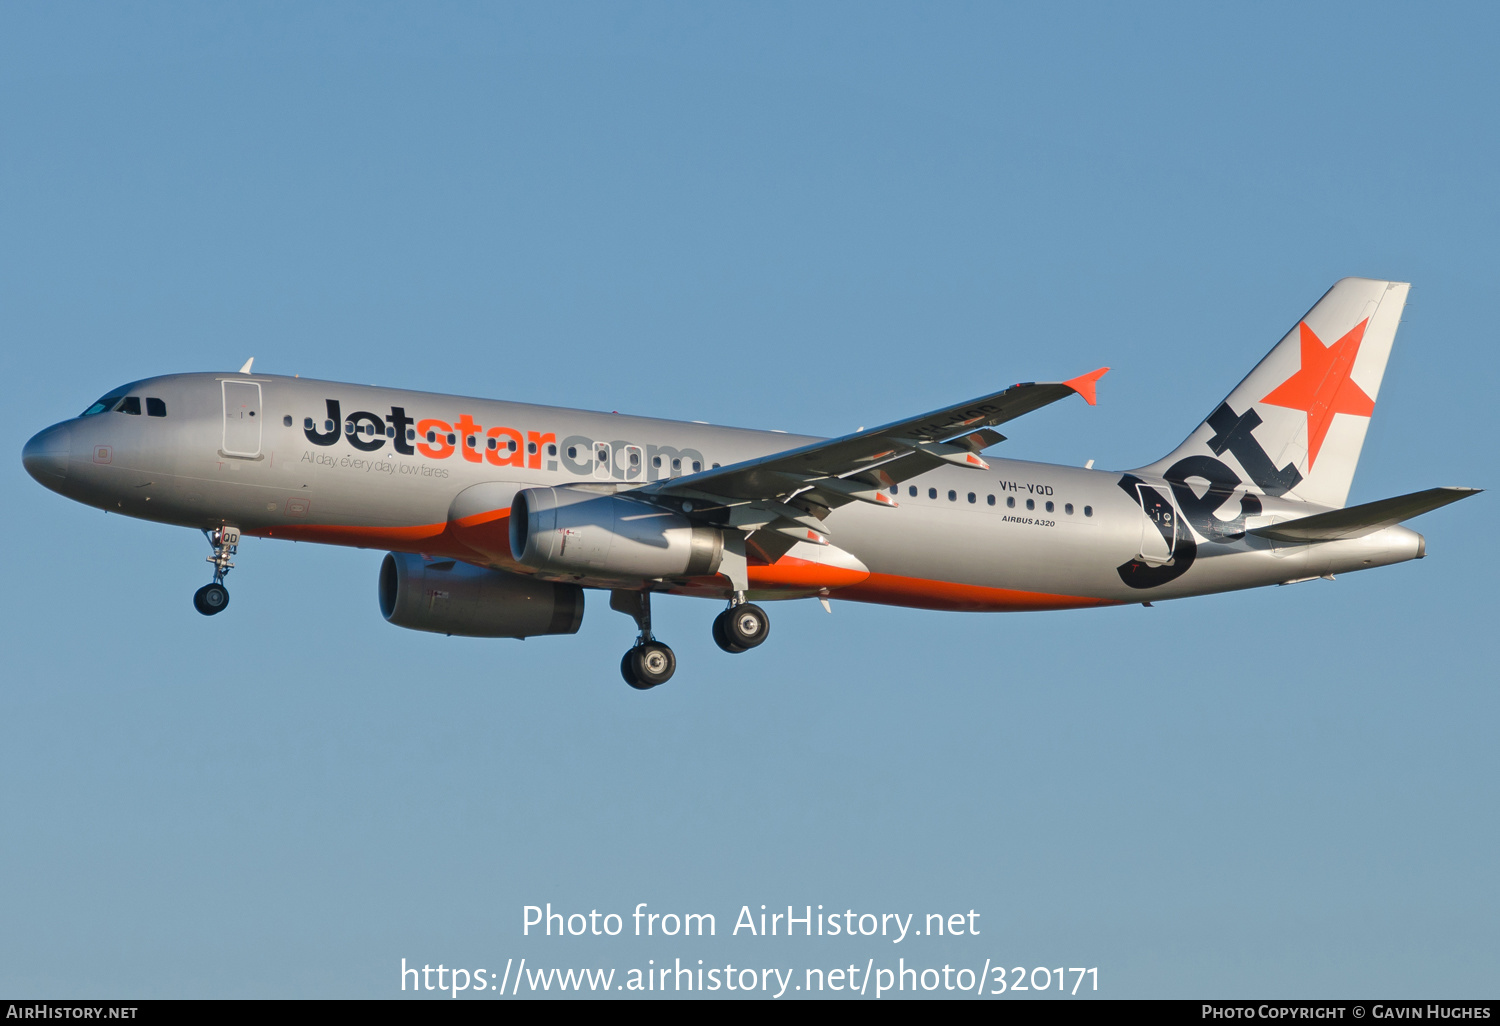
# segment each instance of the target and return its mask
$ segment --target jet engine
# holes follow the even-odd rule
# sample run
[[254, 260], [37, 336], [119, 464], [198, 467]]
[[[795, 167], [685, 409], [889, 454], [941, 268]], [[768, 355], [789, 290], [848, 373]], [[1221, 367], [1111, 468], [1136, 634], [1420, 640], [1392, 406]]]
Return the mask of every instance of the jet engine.
[[379, 579], [379, 608], [387, 621], [401, 627], [450, 635], [523, 638], [533, 636], [577, 633], [584, 613], [584, 591], [576, 585], [546, 581], [451, 560], [428, 560], [413, 554], [389, 552], [384, 558]]
[[513, 500], [509, 522], [511, 553], [521, 563], [547, 573], [613, 578], [653, 578], [709, 575], [717, 570], [722, 559], [722, 535], [717, 529], [694, 524], [679, 513], [620, 495], [603, 495], [565, 488], [540, 487], [520, 490]]

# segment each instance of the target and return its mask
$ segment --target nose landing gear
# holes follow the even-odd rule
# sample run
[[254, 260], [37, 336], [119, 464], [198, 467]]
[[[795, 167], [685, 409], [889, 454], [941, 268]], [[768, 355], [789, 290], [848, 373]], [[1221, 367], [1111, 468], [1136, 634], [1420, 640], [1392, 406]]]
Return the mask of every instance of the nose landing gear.
[[648, 690], [668, 681], [675, 671], [676, 663], [675, 656], [670, 647], [655, 640], [651, 632], [650, 593], [646, 591], [641, 592], [618, 590], [611, 592], [610, 608], [631, 616], [635, 621], [640, 632], [635, 646], [625, 653], [621, 662], [621, 674], [627, 684], [638, 690]]
[[241, 536], [238, 528], [225, 526], [214, 530], [203, 532], [213, 550], [213, 554], [206, 559], [214, 566], [213, 582], [195, 591], [193, 602], [195, 609], [202, 615], [211, 616], [223, 611], [229, 603], [229, 594], [222, 581], [233, 566], [232, 557], [237, 553], [237, 546]]
[[769, 618], [765, 611], [757, 605], [743, 601], [738, 599], [714, 619], [712, 630], [714, 641], [724, 651], [736, 654], [742, 653], [763, 643], [769, 635]]

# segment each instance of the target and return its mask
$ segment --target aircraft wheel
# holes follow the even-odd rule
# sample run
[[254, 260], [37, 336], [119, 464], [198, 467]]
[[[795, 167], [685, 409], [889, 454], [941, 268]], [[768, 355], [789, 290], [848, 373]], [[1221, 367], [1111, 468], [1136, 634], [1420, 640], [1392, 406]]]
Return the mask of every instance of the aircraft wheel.
[[712, 626], [712, 636], [714, 641], [723, 651], [733, 654], [738, 654], [747, 650], [743, 647], [735, 644], [726, 634], [726, 623], [734, 611], [728, 608], [715, 617]]
[[622, 663], [622, 673], [630, 685], [640, 690], [648, 690], [666, 682], [674, 675], [676, 664], [675, 655], [669, 647], [661, 643], [653, 641], [636, 646], [627, 652]]
[[223, 611], [229, 603], [229, 594], [226, 588], [220, 584], [211, 583], [197, 590], [193, 598], [194, 607], [202, 615], [211, 616]]
[[628, 685], [637, 690], [649, 690], [650, 685], [641, 683], [635, 676], [633, 664], [634, 649], [627, 651], [622, 658], [620, 668], [622, 677]]
[[717, 630], [730, 645], [720, 645], [730, 651], [743, 651], [756, 647], [765, 641], [769, 633], [769, 617], [761, 607], [750, 603], [745, 603], [732, 607], [719, 615], [723, 625]]

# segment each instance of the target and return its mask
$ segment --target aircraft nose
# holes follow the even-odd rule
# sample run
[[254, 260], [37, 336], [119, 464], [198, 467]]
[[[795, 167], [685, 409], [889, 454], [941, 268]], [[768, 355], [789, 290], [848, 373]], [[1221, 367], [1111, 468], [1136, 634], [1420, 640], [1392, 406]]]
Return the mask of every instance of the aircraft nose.
[[50, 488], [67, 478], [71, 445], [68, 425], [60, 424], [41, 431], [31, 438], [23, 448], [22, 459], [24, 468], [38, 482]]

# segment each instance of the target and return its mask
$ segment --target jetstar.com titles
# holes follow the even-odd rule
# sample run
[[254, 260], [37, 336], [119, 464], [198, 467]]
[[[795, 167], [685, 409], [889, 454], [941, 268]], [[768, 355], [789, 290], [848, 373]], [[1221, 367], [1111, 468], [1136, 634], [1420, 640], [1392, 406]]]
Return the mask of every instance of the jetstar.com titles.
[[362, 410], [344, 414], [339, 399], [325, 399], [325, 417], [320, 421], [309, 415], [302, 420], [303, 435], [314, 446], [329, 447], [343, 441], [361, 452], [373, 452], [387, 447], [394, 454], [444, 460], [456, 455], [470, 463], [565, 472], [582, 477], [609, 480], [661, 480], [701, 471], [709, 464], [698, 449], [622, 439], [604, 440], [573, 434], [559, 440], [555, 431], [541, 431], [505, 426], [486, 426], [466, 412], [451, 420], [413, 417], [401, 406], [390, 406], [388, 415]]

